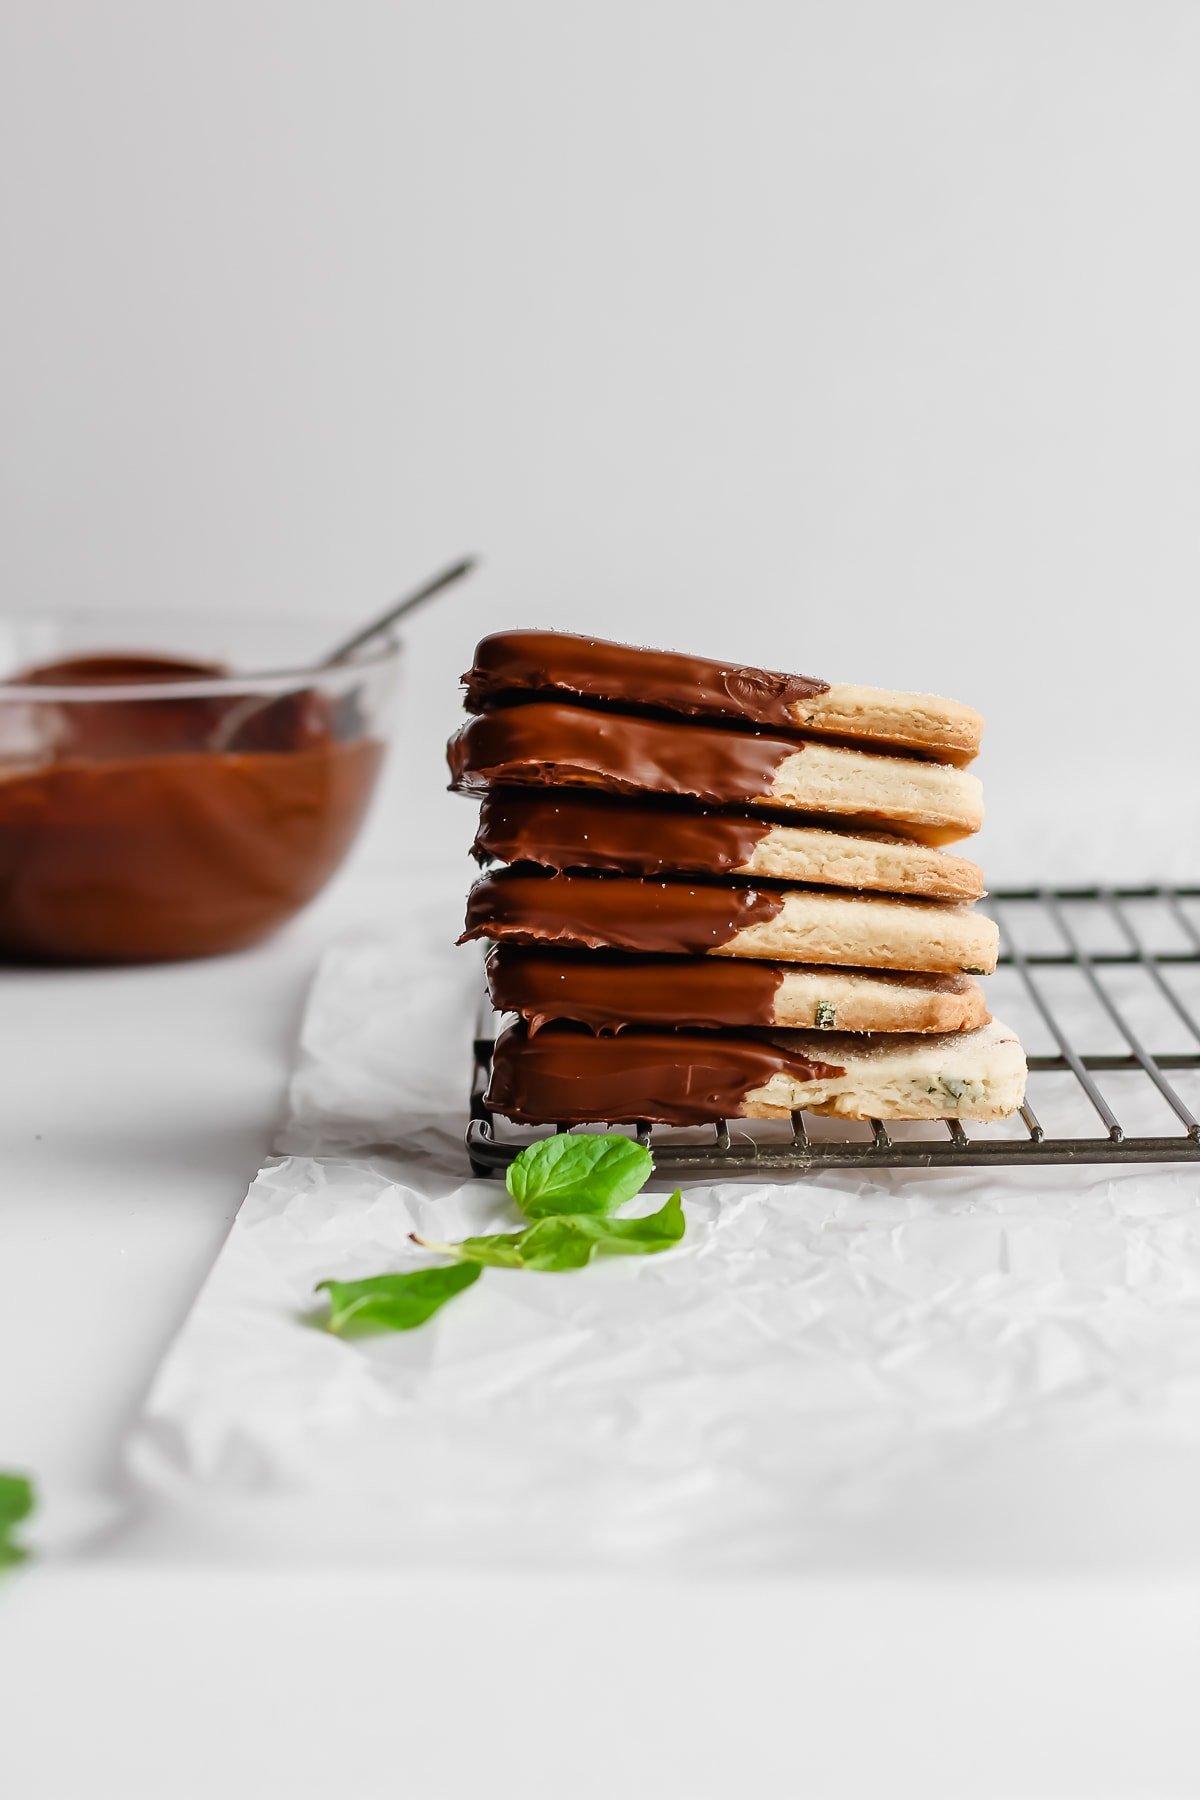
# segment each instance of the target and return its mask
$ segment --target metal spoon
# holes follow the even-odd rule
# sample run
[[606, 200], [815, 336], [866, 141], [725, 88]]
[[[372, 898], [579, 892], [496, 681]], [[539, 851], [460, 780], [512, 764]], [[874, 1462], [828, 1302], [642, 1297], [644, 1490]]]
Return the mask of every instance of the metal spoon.
[[340, 644], [316, 665], [321, 668], [335, 666], [348, 660], [376, 636], [381, 634], [444, 589], [466, 576], [476, 567], [477, 558], [467, 557], [446, 569], [418, 589], [392, 605], [381, 615]]
[[[342, 642], [312, 666], [317, 670], [343, 665], [374, 639], [387, 633], [401, 620], [446, 588], [466, 576], [476, 567], [477, 559], [468, 556], [444, 570], [417, 589], [391, 605], [380, 615]], [[216, 752], [230, 752], [243, 728], [262, 711], [279, 703], [279, 697], [253, 695], [228, 710], [210, 737], [207, 748]]]

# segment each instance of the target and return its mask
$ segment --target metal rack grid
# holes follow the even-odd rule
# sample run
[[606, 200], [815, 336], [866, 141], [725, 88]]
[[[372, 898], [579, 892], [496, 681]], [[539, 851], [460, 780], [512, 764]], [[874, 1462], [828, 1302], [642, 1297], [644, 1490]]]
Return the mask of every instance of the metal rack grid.
[[[1054, 1050], [1029, 1056], [1030, 1090], [1012, 1135], [997, 1135], [992, 1127], [967, 1128], [952, 1117], [932, 1123], [932, 1136], [912, 1136], [914, 1128], [869, 1121], [869, 1137], [842, 1121], [807, 1119], [801, 1111], [792, 1115], [790, 1134], [782, 1139], [756, 1135], [751, 1122], [719, 1120], [703, 1135], [631, 1120], [626, 1128], [653, 1148], [657, 1170], [665, 1174], [752, 1179], [768, 1173], [946, 1167], [1200, 1162], [1200, 1122], [1167, 1074], [1200, 1069], [1200, 912], [1191, 917], [1188, 904], [1200, 901], [1200, 887], [1160, 886], [1137, 887], [1027, 888], [997, 891], [985, 905], [1002, 929], [998, 971], [1008, 971], [1021, 1018], [1008, 1018], [1030, 1042], [1037, 1031]], [[483, 1105], [494, 1039], [482, 1026], [476, 1039], [467, 1150], [476, 1174], [500, 1173], [536, 1132], [500, 1126]], [[1150, 1052], [1132, 1022], [1129, 1000], [1113, 992], [1121, 972], [1134, 976], [1188, 1043], [1187, 1048]], [[1096, 1134], [1053, 1132], [1043, 1125], [1033, 1104], [1042, 1084], [1060, 1111], [1078, 1113], [1081, 1100], [1100, 1123]], [[1091, 1014], [1083, 1041], [1075, 1042], [1064, 1020], [1064, 1007], [1051, 991], [1061, 970], [1077, 981]], [[1144, 1113], [1147, 1094], [1173, 1116], [1179, 1128], [1165, 1133], [1132, 1129], [1129, 1114]], [[1156, 946], [1134, 915], [1150, 902], [1171, 925], [1172, 946]], [[1114, 1093], [1102, 1091], [1105, 1076], [1139, 1078], [1118, 1114]], [[1049, 924], [1052, 947], [1022, 947], [1032, 934], [1013, 928], [1018, 913], [1044, 938]], [[1195, 998], [1189, 1001], [1179, 989], [1188, 969], [1195, 970]], [[1066, 1096], [1051, 1091], [1052, 1078], [1070, 1076]], [[1115, 1037], [1122, 1049], [1098, 1049], [1102, 1036]], [[1099, 934], [1107, 945], [1090, 947]]]

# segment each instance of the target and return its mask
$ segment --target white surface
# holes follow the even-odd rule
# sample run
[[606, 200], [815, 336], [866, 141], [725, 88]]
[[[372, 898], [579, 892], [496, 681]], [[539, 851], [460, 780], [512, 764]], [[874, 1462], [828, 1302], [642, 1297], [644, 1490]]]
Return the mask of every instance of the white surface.
[[112, 1483], [117, 1438], [140, 1399], [149, 1372], [217, 1250], [244, 1194], [247, 1168], [265, 1154], [282, 1100], [308, 973], [323, 935], [319, 910], [262, 951], [217, 961], [130, 970], [4, 970], [0, 975], [0, 1063], [3, 1068], [3, 1266], [6, 1272], [0, 1360], [0, 1462], [35, 1468], [49, 1488], [90, 1491]]
[[[208, 1800], [210, 1794], [326, 1796], [335, 1780], [383, 1800], [399, 1780], [422, 1800], [478, 1793], [722, 1795], [940, 1795], [1152, 1798], [1190, 1793], [1194, 1775], [1193, 1682], [1200, 1586], [1179, 1559], [1134, 1581], [1046, 1569], [1036, 1578], [795, 1576], [662, 1582], [343, 1566], [360, 1547], [336, 1542], [311, 1561], [279, 1569], [278, 1521], [266, 1509], [260, 1542], [202, 1510], [118, 1527], [71, 1563], [38, 1564], [0, 1593], [0, 1682], [6, 1712], [0, 1766], [22, 1800], [54, 1800], [85, 1791], [109, 1800]], [[58, 1537], [97, 1521], [88, 1509], [111, 1495], [118, 1439], [202, 1278], [277, 1117], [307, 969], [326, 933], [385, 918], [406, 904], [404, 883], [359, 873], [289, 937], [250, 957], [155, 972], [5, 977], [0, 1046], [6, 1072], [0, 1258], [7, 1280], [0, 1315], [0, 1440], [6, 1461], [26, 1460], [43, 1478]], [[986, 1490], [952, 1499], [981, 1506], [981, 1544], [986, 1548]], [[1152, 1466], [1149, 1498], [1172, 1504]]]
[[[438, 791], [447, 699], [475, 635], [500, 623], [574, 625], [854, 680], [959, 693], [988, 714], [986, 862], [995, 880], [1029, 870], [1014, 824], [1105, 869], [1115, 834], [1125, 873], [1200, 867], [1198, 813], [1170, 813], [1162, 772], [1192, 766], [1200, 559], [1194, 499], [1200, 485], [1200, 237], [1191, 227], [1200, 139], [1200, 10], [1192, 0], [740, 0], [341, 0], [213, 0], [189, 8], [148, 0], [7, 0], [0, 10], [0, 168], [5, 331], [0, 342], [0, 587], [6, 605], [362, 612], [455, 553], [481, 551], [488, 571], [422, 624], [404, 742], [414, 765], [410, 807], [446, 855], [463, 828]], [[1138, 806], [1116, 812], [1112, 785], [1130, 763], [1143, 774]]]
[[693, 1585], [496, 1578], [191, 1576], [93, 1572], [31, 1580], [6, 1606], [0, 1652], [6, 1713], [0, 1764], [24, 1800], [102, 1795], [105, 1800], [321, 1799], [332, 1793], [434, 1800], [477, 1798], [730, 1800], [876, 1800], [1184, 1800], [1195, 1793], [1194, 1711], [1200, 1592], [1188, 1585], [959, 1584], [826, 1582]]
[[[607, 0], [607, 4], [231, 0], [185, 9], [143, 0], [9, 0], [0, 10], [0, 171], [6, 328], [0, 344], [0, 571], [7, 605], [243, 607], [353, 615], [458, 550], [485, 551], [489, 574], [415, 629], [402, 749], [372, 835], [381, 848], [414, 823], [414, 862], [462, 865], [463, 813], [439, 793], [450, 691], [475, 635], [503, 620], [594, 628], [864, 680], [944, 688], [988, 711], [989, 874], [1197, 871], [1193, 728], [1200, 556], [1193, 515], [1200, 460], [1200, 238], [1190, 226], [1199, 135], [1200, 14], [1190, 0], [1017, 0], [1005, 5]], [[171, 1571], [181, 1545], [122, 1542], [84, 1569], [38, 1570], [0, 1599], [4, 1776], [23, 1800], [328, 1794], [341, 1777], [359, 1795], [664, 1793], [1174, 1796], [1194, 1792], [1194, 1584], [725, 1584], [687, 1589]], [[108, 1491], [119, 1437], [212, 1258], [275, 1125], [306, 972], [327, 934], [376, 904], [355, 885], [269, 950], [222, 964], [144, 974], [2, 977], [4, 1189], [0, 1199], [0, 1460], [29, 1460], [65, 1511]], [[625, 1703], [587, 1728], [564, 1690], [575, 1672]]]

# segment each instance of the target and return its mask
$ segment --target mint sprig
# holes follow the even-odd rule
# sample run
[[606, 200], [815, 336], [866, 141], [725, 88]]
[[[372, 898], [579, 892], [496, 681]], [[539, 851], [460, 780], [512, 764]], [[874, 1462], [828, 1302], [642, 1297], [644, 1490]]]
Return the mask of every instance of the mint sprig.
[[474, 1237], [452, 1244], [439, 1244], [414, 1236], [414, 1240], [424, 1248], [455, 1257], [465, 1263], [556, 1272], [583, 1267], [597, 1254], [650, 1254], [669, 1248], [683, 1237], [685, 1228], [681, 1194], [678, 1189], [657, 1213], [631, 1219], [607, 1218], [581, 1214], [542, 1217], [521, 1232]]
[[13, 1473], [0, 1472], [0, 1570], [13, 1567], [25, 1560], [29, 1553], [13, 1536], [13, 1531], [32, 1515], [36, 1502], [35, 1488], [28, 1477]]
[[487, 1266], [557, 1273], [584, 1267], [597, 1255], [657, 1254], [682, 1240], [685, 1228], [681, 1193], [677, 1190], [656, 1213], [634, 1218], [612, 1217], [618, 1207], [639, 1193], [654, 1168], [648, 1148], [620, 1134], [573, 1136], [564, 1132], [529, 1145], [507, 1168], [507, 1191], [529, 1223], [520, 1231], [471, 1237], [454, 1243], [437, 1243], [412, 1235], [420, 1247], [454, 1259], [446, 1265], [405, 1273], [390, 1273], [353, 1282], [323, 1280], [316, 1289], [329, 1295], [328, 1331], [345, 1336], [367, 1331], [412, 1329], [432, 1317], [448, 1300], [475, 1282]]

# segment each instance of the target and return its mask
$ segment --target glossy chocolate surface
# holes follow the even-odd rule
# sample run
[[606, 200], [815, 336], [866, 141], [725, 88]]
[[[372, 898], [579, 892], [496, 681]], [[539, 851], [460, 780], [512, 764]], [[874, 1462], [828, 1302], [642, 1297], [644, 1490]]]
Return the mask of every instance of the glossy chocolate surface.
[[786, 971], [780, 966], [748, 959], [624, 956], [613, 954], [520, 948], [503, 943], [494, 947], [487, 960], [487, 985], [496, 1011], [520, 1013], [534, 1033], [554, 1019], [572, 1020], [600, 1032], [617, 1032], [631, 1025], [661, 1025], [708, 1029], [774, 1026], [775, 996]]
[[495, 1048], [486, 1106], [514, 1121], [528, 1123], [655, 1123], [691, 1125], [740, 1115], [747, 1095], [781, 1072], [803, 1082], [839, 1076], [845, 1072], [840, 1066], [810, 1061], [772, 1042], [751, 1036], [634, 1028], [617, 1036], [600, 1036], [569, 1024], [553, 1024], [532, 1035], [520, 1022], [501, 1033]]
[[85, 654], [37, 665], [6, 679], [15, 684], [35, 686], [111, 686], [221, 678], [229, 673], [223, 664], [167, 656], [155, 653], [117, 651]]
[[206, 955], [243, 947], [267, 935], [315, 895], [340, 863], [362, 820], [383, 754], [383, 744], [362, 740], [308, 747], [291, 752], [187, 753], [89, 761], [69, 759], [0, 780], [0, 956], [73, 961], [135, 961]]
[[672, 872], [728, 875], [744, 866], [771, 826], [760, 818], [638, 801], [616, 801], [585, 794], [512, 789], [490, 791], [483, 799], [473, 852], [479, 861], [528, 862], [559, 870], [591, 868], [620, 873], [652, 876]]
[[500, 699], [524, 694], [569, 696], [573, 699], [621, 708], [640, 708], [749, 725], [793, 729], [796, 722], [790, 709], [796, 702], [828, 690], [829, 684], [822, 680], [552, 631], [517, 630], [489, 635], [477, 647], [472, 668], [463, 676], [468, 710], [479, 711]]
[[[354, 735], [354, 730], [343, 731], [329, 700], [317, 690], [300, 688], [273, 696], [236, 692], [203, 695], [188, 693], [182, 684], [226, 678], [225, 665], [124, 651], [97, 653], [36, 666], [7, 679], [10, 685], [32, 688], [79, 688], [80, 694], [69, 699], [38, 700], [41, 733], [58, 757], [121, 758], [223, 749], [285, 751], [317, 747], [335, 737]], [[128, 699], [105, 698], [104, 689], [146, 687], [179, 683], [181, 691]]]
[[447, 753], [455, 791], [484, 794], [493, 785], [590, 787], [618, 794], [664, 793], [715, 805], [771, 804], [773, 777], [783, 761], [803, 751], [803, 745], [771, 737], [697, 725], [687, 726], [550, 702], [539, 702], [483, 713], [471, 719], [450, 740]]
[[[112, 963], [196, 956], [237, 949], [267, 935], [315, 895], [340, 863], [362, 820], [383, 755], [382, 743], [363, 737], [351, 697], [339, 707], [314, 688], [272, 695], [162, 693], [106, 698], [105, 689], [212, 679], [219, 667], [121, 651], [44, 665], [11, 679], [0, 703], [0, 957]], [[59, 698], [52, 690], [79, 687], [79, 697]]]
[[581, 949], [609, 948], [653, 955], [701, 955], [729, 943], [743, 928], [775, 918], [784, 904], [782, 894], [749, 887], [705, 885], [576, 874], [527, 874], [520, 870], [505, 870], [478, 880], [469, 893], [465, 930], [459, 942], [483, 937], [522, 945], [555, 944]]

